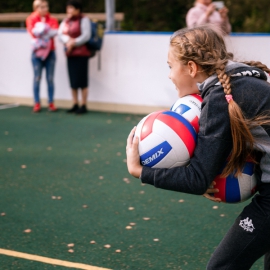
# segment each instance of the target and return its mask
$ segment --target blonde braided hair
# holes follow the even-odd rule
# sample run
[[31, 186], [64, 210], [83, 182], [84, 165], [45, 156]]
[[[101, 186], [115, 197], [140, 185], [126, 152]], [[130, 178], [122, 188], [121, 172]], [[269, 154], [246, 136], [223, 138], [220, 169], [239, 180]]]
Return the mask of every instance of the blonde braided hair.
[[[247, 159], [251, 157], [251, 155], [255, 141], [251, 133], [251, 129], [258, 125], [270, 123], [269, 116], [260, 116], [255, 119], [246, 119], [243, 114], [241, 109], [232, 97], [232, 91], [230, 81], [230, 77], [225, 73], [225, 68], [228, 61], [233, 59], [233, 54], [227, 52], [224, 40], [223, 41], [222, 33], [212, 26], [208, 25], [191, 28], [182, 29], [174, 33], [171, 38], [170, 45], [175, 47], [178, 60], [187, 65], [188, 61], [192, 61], [199, 65], [205, 73], [209, 76], [216, 73], [219, 80], [224, 90], [225, 96], [228, 102], [228, 109], [230, 120], [231, 131], [233, 142], [233, 148], [227, 164], [222, 173], [223, 176], [227, 176], [236, 171], [236, 175], [241, 174], [242, 169]], [[270, 69], [266, 66], [259, 62], [251, 61], [249, 62], [243, 62], [248, 65], [258, 67], [266, 72], [270, 73]]]

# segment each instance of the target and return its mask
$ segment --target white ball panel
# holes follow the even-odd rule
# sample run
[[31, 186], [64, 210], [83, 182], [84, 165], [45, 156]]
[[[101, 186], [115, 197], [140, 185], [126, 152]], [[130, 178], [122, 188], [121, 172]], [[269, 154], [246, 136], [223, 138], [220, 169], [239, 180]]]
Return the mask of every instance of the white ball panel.
[[153, 166], [153, 168], [170, 168], [175, 162], [176, 158], [175, 151], [172, 149], [160, 162]]
[[241, 200], [242, 201], [246, 200], [250, 198], [252, 194], [252, 190], [256, 185], [256, 178], [255, 174], [251, 175], [251, 176], [246, 174], [242, 174], [238, 176], [239, 188], [240, 188]]
[[151, 134], [147, 136], [144, 140], [139, 142], [139, 154], [142, 155], [146, 153], [151, 150], [151, 149], [164, 142], [166, 140], [163, 137], [153, 132]]
[[138, 124], [136, 128], [135, 135], [133, 136], [137, 137], [135, 136], [139, 137], [139, 142], [141, 139], [141, 130], [144, 123], [147, 118], [147, 116], [143, 118]]
[[168, 143], [172, 146], [176, 156], [176, 162], [184, 162], [189, 161], [190, 157], [188, 150], [186, 146], [177, 133], [176, 133], [168, 126], [164, 123], [157, 119], [156, 119], [153, 126], [153, 131], [156, 135], [157, 134], [163, 138], [167, 138]]

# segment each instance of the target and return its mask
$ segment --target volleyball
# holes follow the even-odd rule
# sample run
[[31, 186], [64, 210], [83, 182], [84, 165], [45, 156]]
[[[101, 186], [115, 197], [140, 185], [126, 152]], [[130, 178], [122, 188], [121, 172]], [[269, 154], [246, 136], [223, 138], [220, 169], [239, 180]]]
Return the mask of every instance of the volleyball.
[[139, 148], [140, 160], [142, 165], [154, 168], [169, 168], [186, 165], [193, 154], [196, 144], [197, 134], [189, 121], [177, 113], [172, 111], [158, 111], [148, 115], [141, 120], [137, 126], [135, 136], [139, 136]]
[[245, 164], [241, 174], [239, 176], [235, 177], [233, 173], [225, 178], [218, 175], [214, 180], [216, 183], [215, 188], [219, 189], [219, 192], [214, 194], [214, 197], [219, 198], [224, 202], [229, 203], [237, 203], [242, 202], [252, 197], [256, 192], [257, 184], [256, 177], [254, 172], [255, 168], [255, 163], [247, 161]]
[[201, 112], [201, 107], [202, 99], [200, 95], [196, 94], [191, 94], [178, 99], [173, 105], [171, 108], [172, 111], [176, 112], [181, 115], [189, 121], [196, 131], [197, 133], [199, 129], [199, 120]]

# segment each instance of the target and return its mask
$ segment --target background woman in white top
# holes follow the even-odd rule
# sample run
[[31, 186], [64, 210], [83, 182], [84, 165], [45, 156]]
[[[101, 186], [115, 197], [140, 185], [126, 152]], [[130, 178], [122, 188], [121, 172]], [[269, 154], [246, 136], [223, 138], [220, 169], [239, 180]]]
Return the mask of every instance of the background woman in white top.
[[[228, 16], [228, 10], [224, 5], [223, 7], [215, 4], [216, 3], [211, 1], [213, 0], [197, 0], [194, 7], [189, 10], [186, 17], [186, 22], [188, 27], [193, 27], [201, 25], [208, 23], [210, 23], [217, 26], [222, 30], [224, 34], [229, 34], [231, 31], [231, 27]], [[221, 4], [224, 2], [220, 1], [218, 2], [222, 2]]]

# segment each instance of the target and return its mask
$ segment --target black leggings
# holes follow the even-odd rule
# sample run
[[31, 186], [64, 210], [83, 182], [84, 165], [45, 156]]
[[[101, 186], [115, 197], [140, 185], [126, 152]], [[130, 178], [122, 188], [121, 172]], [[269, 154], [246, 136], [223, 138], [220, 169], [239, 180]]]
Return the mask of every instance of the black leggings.
[[249, 270], [256, 260], [265, 255], [264, 268], [266, 270], [270, 270], [270, 196], [266, 196], [256, 195], [248, 206], [245, 207], [223, 239], [212, 255], [207, 266], [207, 270]]

